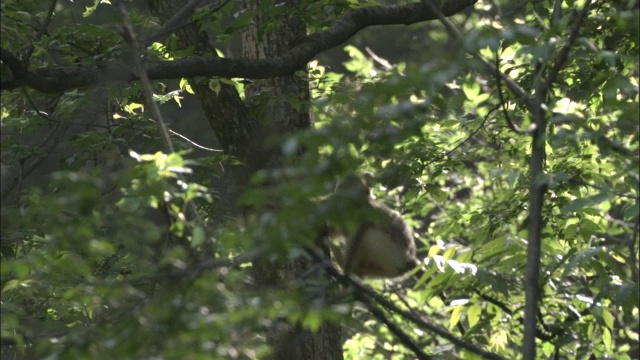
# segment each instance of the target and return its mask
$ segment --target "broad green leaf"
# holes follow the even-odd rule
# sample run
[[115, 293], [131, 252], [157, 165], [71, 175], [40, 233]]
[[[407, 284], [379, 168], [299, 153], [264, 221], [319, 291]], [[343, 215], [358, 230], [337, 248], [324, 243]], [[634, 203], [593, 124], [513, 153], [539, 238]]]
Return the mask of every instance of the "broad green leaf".
[[478, 322], [480, 318], [480, 316], [482, 312], [482, 307], [479, 305], [472, 305], [468, 308], [467, 315], [467, 319], [469, 323], [469, 328], [473, 328]]
[[464, 307], [462, 306], [455, 306], [452, 311], [450, 318], [449, 328], [450, 330], [455, 328], [459, 321]]
[[602, 328], [602, 339], [606, 349], [609, 351], [612, 349], [612, 336], [610, 330], [607, 328]]

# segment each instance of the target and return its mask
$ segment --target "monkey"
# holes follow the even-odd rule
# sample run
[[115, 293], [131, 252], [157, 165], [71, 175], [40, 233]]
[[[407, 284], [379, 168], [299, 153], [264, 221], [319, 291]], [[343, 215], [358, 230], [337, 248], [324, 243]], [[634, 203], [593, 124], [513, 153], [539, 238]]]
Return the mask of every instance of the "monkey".
[[336, 253], [336, 257], [346, 275], [353, 274], [363, 278], [395, 278], [401, 276], [419, 264], [416, 254], [416, 247], [414, 238], [410, 227], [399, 213], [380, 203], [371, 198], [370, 190], [363, 180], [353, 175], [346, 178], [339, 187], [343, 191], [347, 191], [357, 205], [362, 205], [364, 220], [360, 222], [352, 234], [348, 234], [344, 251]]

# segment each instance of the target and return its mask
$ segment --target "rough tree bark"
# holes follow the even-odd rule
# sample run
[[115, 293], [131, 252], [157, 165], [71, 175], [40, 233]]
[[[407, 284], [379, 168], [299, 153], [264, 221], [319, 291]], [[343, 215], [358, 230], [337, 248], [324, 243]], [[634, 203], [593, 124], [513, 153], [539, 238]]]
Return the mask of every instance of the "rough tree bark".
[[[246, 89], [246, 99], [260, 104], [261, 121], [251, 141], [259, 146], [251, 162], [253, 170], [263, 167], [279, 166], [281, 162], [278, 150], [269, 145], [269, 137], [292, 133], [311, 127], [311, 121], [308, 106], [310, 96], [307, 70], [303, 68], [294, 75], [257, 81]], [[243, 10], [253, 14], [253, 20], [243, 34], [243, 57], [250, 59], [275, 58], [289, 50], [306, 35], [306, 26], [301, 20], [296, 8], [300, 1], [290, 0], [284, 5], [290, 9], [287, 14], [276, 18], [269, 18], [260, 12], [259, 0], [243, 0], [241, 4]], [[336, 324], [324, 324], [316, 334], [303, 329], [297, 324], [288, 324], [270, 329], [267, 338], [273, 350], [272, 358], [285, 360], [294, 359], [314, 360], [329, 359], [342, 359], [341, 335], [340, 326]], [[262, 285], [282, 285], [292, 281], [310, 266], [309, 261], [301, 258], [283, 263], [276, 263], [264, 261], [254, 261], [256, 281]], [[303, 104], [296, 109], [290, 102]], [[275, 23], [279, 24], [275, 27], [265, 25]]]
[[[286, 100], [291, 99], [306, 105], [310, 97], [305, 69], [301, 69], [303, 76], [289, 76], [259, 81], [248, 87], [245, 94], [247, 101], [243, 102], [233, 86], [221, 83], [221, 90], [217, 93], [210, 88], [208, 79], [189, 79], [190, 83], [196, 94], [223, 150], [228, 154], [237, 157], [247, 165], [244, 171], [235, 171], [227, 183], [237, 185], [227, 191], [233, 200], [252, 173], [263, 168], [280, 166], [279, 148], [267, 145], [269, 138], [291, 133], [311, 127], [309, 108], [303, 105], [298, 111]], [[290, 14], [276, 19], [267, 19], [259, 14], [259, 2], [246, 0], [241, 3], [244, 10], [255, 14], [252, 26], [243, 33], [243, 56], [252, 59], [275, 58], [295, 45], [296, 40], [306, 36], [306, 27], [295, 14], [295, 3], [290, 1], [287, 5], [291, 10]], [[272, 359], [298, 359], [311, 360], [342, 359], [342, 348], [340, 326], [333, 324], [323, 325], [316, 334], [303, 329], [297, 324], [280, 324], [267, 332], [267, 340], [274, 350]], [[309, 267], [309, 263], [301, 258], [293, 261], [278, 264], [265, 261], [256, 261], [254, 275], [258, 284], [267, 286], [285, 284]], [[196, 25], [189, 25], [178, 30], [176, 34], [184, 47], [193, 46], [198, 55], [217, 57], [215, 49], [206, 33], [200, 31]], [[185, 4], [181, 1], [146, 0], [151, 11], [162, 19], [168, 19]], [[267, 94], [271, 102], [262, 108], [257, 119], [248, 104], [262, 103], [259, 94]], [[279, 22], [279, 26], [265, 33], [260, 30], [262, 25], [271, 20]]]
[[[256, 123], [249, 115], [249, 110], [233, 85], [220, 82], [220, 89], [217, 93], [209, 85], [209, 78], [190, 78], [189, 82], [218, 141], [225, 154], [233, 156], [245, 161], [253, 158], [252, 153], [254, 149], [247, 145]], [[250, 174], [242, 169], [229, 167], [231, 171], [224, 173], [227, 177], [221, 184], [225, 189], [220, 189], [221, 197], [219, 204], [216, 208], [217, 218], [224, 218], [228, 215], [237, 213], [236, 201], [242, 186], [247, 180]], [[213, 44], [207, 33], [200, 31], [198, 23], [191, 23], [176, 30], [175, 34], [178, 40], [178, 46], [183, 49], [193, 47], [195, 55], [215, 58], [219, 57]], [[184, 6], [184, 1], [178, 0], [169, 1], [159, 0], [147, 0], [147, 4], [151, 12], [160, 18], [165, 20], [170, 18]]]

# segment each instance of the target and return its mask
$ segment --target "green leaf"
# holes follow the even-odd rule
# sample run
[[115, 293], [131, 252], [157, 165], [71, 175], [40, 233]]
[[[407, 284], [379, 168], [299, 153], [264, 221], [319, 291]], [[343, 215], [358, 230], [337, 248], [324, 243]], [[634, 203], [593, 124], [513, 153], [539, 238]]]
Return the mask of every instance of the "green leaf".
[[600, 232], [605, 229], [603, 229], [600, 225], [589, 219], [584, 218], [581, 222], [580, 225], [582, 229], [586, 229], [589, 233], [596, 233]]
[[491, 348], [498, 351], [504, 349], [508, 343], [508, 332], [505, 330], [500, 330], [490, 335], [490, 344]]
[[624, 212], [624, 219], [627, 221], [633, 221], [633, 219], [637, 219], [640, 213], [640, 204], [636, 203], [632, 204], [627, 207]]
[[30, 273], [30, 267], [29, 263], [23, 260], [14, 260], [11, 267], [13, 274], [17, 280], [24, 280], [28, 278]]
[[602, 310], [602, 314], [601, 315], [603, 320], [605, 324], [609, 329], [613, 330], [614, 326], [614, 319], [610, 312], [606, 309], [603, 308]]
[[462, 89], [465, 95], [468, 99], [473, 100], [480, 94], [480, 87], [479, 83], [475, 82], [468, 82], [463, 85]]
[[604, 252], [604, 248], [596, 247], [594, 248], [588, 248], [579, 252], [565, 265], [563, 273], [561, 278], [564, 278], [579, 265], [583, 265], [588, 262], [592, 260]]
[[638, 307], [638, 303], [640, 299], [639, 288], [637, 283], [629, 282], [624, 282], [617, 291], [615, 296], [616, 304], [619, 304], [623, 309], [625, 318], [631, 318], [634, 311]]
[[196, 225], [193, 229], [192, 237], [191, 242], [192, 247], [197, 247], [201, 246], [204, 242], [206, 237], [205, 232], [202, 226]]
[[449, 328], [450, 330], [455, 328], [459, 321], [462, 313], [463, 307], [464, 306], [455, 306], [451, 314], [450, 319]]
[[582, 209], [588, 207], [594, 206], [608, 200], [612, 198], [612, 193], [602, 192], [598, 194], [590, 197], [578, 199], [568, 204], [562, 208], [562, 213], [569, 213], [577, 211]]
[[612, 336], [610, 330], [607, 328], [602, 328], [602, 337], [603, 343], [608, 351], [610, 351], [612, 347]]
[[551, 358], [554, 353], [555, 353], [556, 347], [554, 343], [548, 342], [544, 342], [542, 345], [543, 354], [544, 354], [546, 358]]
[[482, 308], [481, 306], [476, 304], [469, 307], [467, 314], [467, 319], [469, 323], [469, 327], [472, 328], [477, 324], [480, 318], [482, 312]]

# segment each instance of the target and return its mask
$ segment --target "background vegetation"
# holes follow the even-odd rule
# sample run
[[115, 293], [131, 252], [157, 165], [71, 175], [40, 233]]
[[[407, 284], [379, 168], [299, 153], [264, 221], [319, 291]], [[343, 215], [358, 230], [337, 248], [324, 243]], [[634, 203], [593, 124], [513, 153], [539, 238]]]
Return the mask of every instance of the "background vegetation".
[[[640, 359], [638, 340], [639, 145], [638, 70], [638, 1], [480, 1], [454, 16], [406, 25], [395, 21], [366, 28], [331, 50], [313, 53], [309, 68], [310, 101], [266, 91], [247, 100], [252, 121], [270, 125], [269, 107], [281, 103], [310, 112], [314, 126], [276, 139], [281, 165], [255, 172], [238, 199], [231, 173], [244, 167], [242, 157], [230, 150], [200, 107], [194, 78], [218, 96], [231, 88], [243, 97], [256, 78], [216, 73], [200, 72], [187, 65], [170, 75], [154, 73], [154, 62], [180, 61], [198, 55], [198, 47], [183, 45], [174, 29], [162, 34], [163, 21], [149, 2], [124, 2], [129, 20], [143, 45], [154, 95], [170, 132], [174, 152], [168, 150], [144, 94], [143, 81], [121, 71], [82, 83], [79, 70], [106, 71], [114, 64], [135, 65], [119, 2], [100, 1], [10, 0], [2, 1], [2, 139], [1, 148], [2, 202], [1, 282], [2, 294], [2, 358], [97, 359], [153, 359], [264, 358], [269, 351], [264, 332], [287, 322], [315, 332], [324, 324], [340, 324], [344, 359], [481, 358]], [[258, 284], [252, 275], [252, 259], [275, 261], [309, 256], [321, 225], [345, 221], [361, 211], [340, 195], [330, 196], [338, 180], [352, 173], [371, 173], [370, 185], [377, 200], [403, 213], [414, 229], [425, 274], [405, 281], [350, 281], [320, 262], [284, 284]], [[293, 5], [261, 0], [255, 9], [266, 20], [259, 30], [266, 33], [290, 13], [303, 20], [310, 35], [327, 30], [358, 9], [410, 5], [381, 1], [302, 0]], [[256, 15], [234, 1], [202, 3], [185, 23], [198, 26], [225, 60], [241, 58], [241, 36]]]

